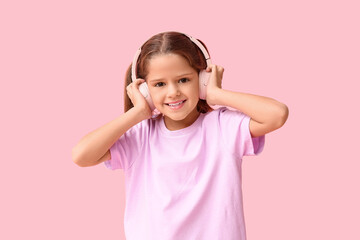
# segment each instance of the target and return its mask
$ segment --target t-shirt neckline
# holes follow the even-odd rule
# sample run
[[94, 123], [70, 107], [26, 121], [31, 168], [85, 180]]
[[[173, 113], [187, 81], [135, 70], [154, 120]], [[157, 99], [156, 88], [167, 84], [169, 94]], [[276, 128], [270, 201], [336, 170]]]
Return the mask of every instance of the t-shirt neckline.
[[199, 124], [204, 116], [203, 112], [202, 114], [201, 112], [200, 114], [196, 120], [189, 126], [181, 129], [175, 130], [169, 130], [166, 126], [164, 120], [164, 116], [163, 116], [158, 120], [159, 122], [159, 126], [162, 133], [169, 136], [178, 136], [187, 134], [193, 132], [194, 130]]

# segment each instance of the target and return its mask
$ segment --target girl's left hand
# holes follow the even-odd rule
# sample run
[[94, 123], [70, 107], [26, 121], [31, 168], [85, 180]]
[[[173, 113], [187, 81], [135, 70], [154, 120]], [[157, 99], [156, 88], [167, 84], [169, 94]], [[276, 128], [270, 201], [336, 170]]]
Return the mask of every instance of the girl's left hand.
[[215, 65], [213, 64], [206, 68], [206, 72], [211, 72], [210, 78], [207, 86], [206, 99], [207, 103], [211, 106], [212, 105], [217, 105], [217, 102], [216, 97], [218, 92], [222, 89], [221, 85], [223, 76], [224, 68], [218, 65]]

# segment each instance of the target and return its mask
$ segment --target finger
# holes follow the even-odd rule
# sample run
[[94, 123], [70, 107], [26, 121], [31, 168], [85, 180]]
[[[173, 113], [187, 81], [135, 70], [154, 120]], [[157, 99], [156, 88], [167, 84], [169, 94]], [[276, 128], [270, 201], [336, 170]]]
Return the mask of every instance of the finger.
[[139, 89], [139, 85], [142, 83], [140, 79], [136, 79], [138, 80], [134, 80], [136, 81], [132, 83], [131, 89], [134, 91], [137, 91], [135, 90]]
[[213, 70], [215, 66], [216, 68], [216, 65], [212, 64], [211, 64], [206, 68], [206, 72], [207, 70], [208, 72]]
[[131, 94], [132, 90], [131, 88], [127, 88], [127, 90], [126, 88], [127, 94]]
[[216, 74], [218, 70], [216, 65], [212, 65], [211, 67], [211, 71], [212, 75], [216, 75]]
[[139, 79], [141, 78], [137, 79], [136, 78], [135, 85], [139, 85], [145, 81], [144, 79]]

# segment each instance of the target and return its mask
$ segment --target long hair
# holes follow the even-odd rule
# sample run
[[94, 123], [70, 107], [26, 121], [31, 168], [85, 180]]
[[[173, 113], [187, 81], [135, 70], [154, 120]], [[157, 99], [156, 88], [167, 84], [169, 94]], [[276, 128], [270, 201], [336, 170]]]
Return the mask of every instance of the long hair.
[[[137, 78], [146, 79], [148, 72], [147, 66], [150, 60], [154, 57], [161, 54], [177, 54], [185, 58], [188, 62], [190, 66], [196, 70], [199, 75], [200, 70], [206, 69], [207, 66], [205, 57], [197, 45], [190, 40], [187, 36], [178, 32], [170, 31], [160, 33], [153, 36], [144, 43], [141, 48], [141, 52], [138, 59], [137, 63], [136, 74]], [[132, 103], [126, 92], [126, 87], [132, 82], [131, 75], [132, 62], [127, 70], [125, 75], [124, 98], [124, 112], [126, 112], [133, 107]], [[207, 104], [206, 100], [199, 99], [197, 106], [197, 110], [202, 113], [204, 113], [214, 110]], [[206, 50], [208, 49], [201, 40], [197, 39], [199, 41], [203, 44]]]

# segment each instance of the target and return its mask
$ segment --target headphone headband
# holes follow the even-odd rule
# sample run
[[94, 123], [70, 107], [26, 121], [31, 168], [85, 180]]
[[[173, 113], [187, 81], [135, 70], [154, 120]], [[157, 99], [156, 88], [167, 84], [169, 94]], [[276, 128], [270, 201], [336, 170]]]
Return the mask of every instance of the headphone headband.
[[[197, 45], [202, 52], [206, 60], [207, 66], [208, 67], [210, 66], [211, 62], [210, 56], [209, 55], [207, 51], [203, 45], [195, 38], [194, 38], [191, 36], [184, 33], [180, 33], [186, 36], [193, 42]], [[136, 79], [136, 69], [137, 61], [141, 52], [141, 47], [136, 51], [132, 64], [132, 74], [131, 76], [133, 83]]]

